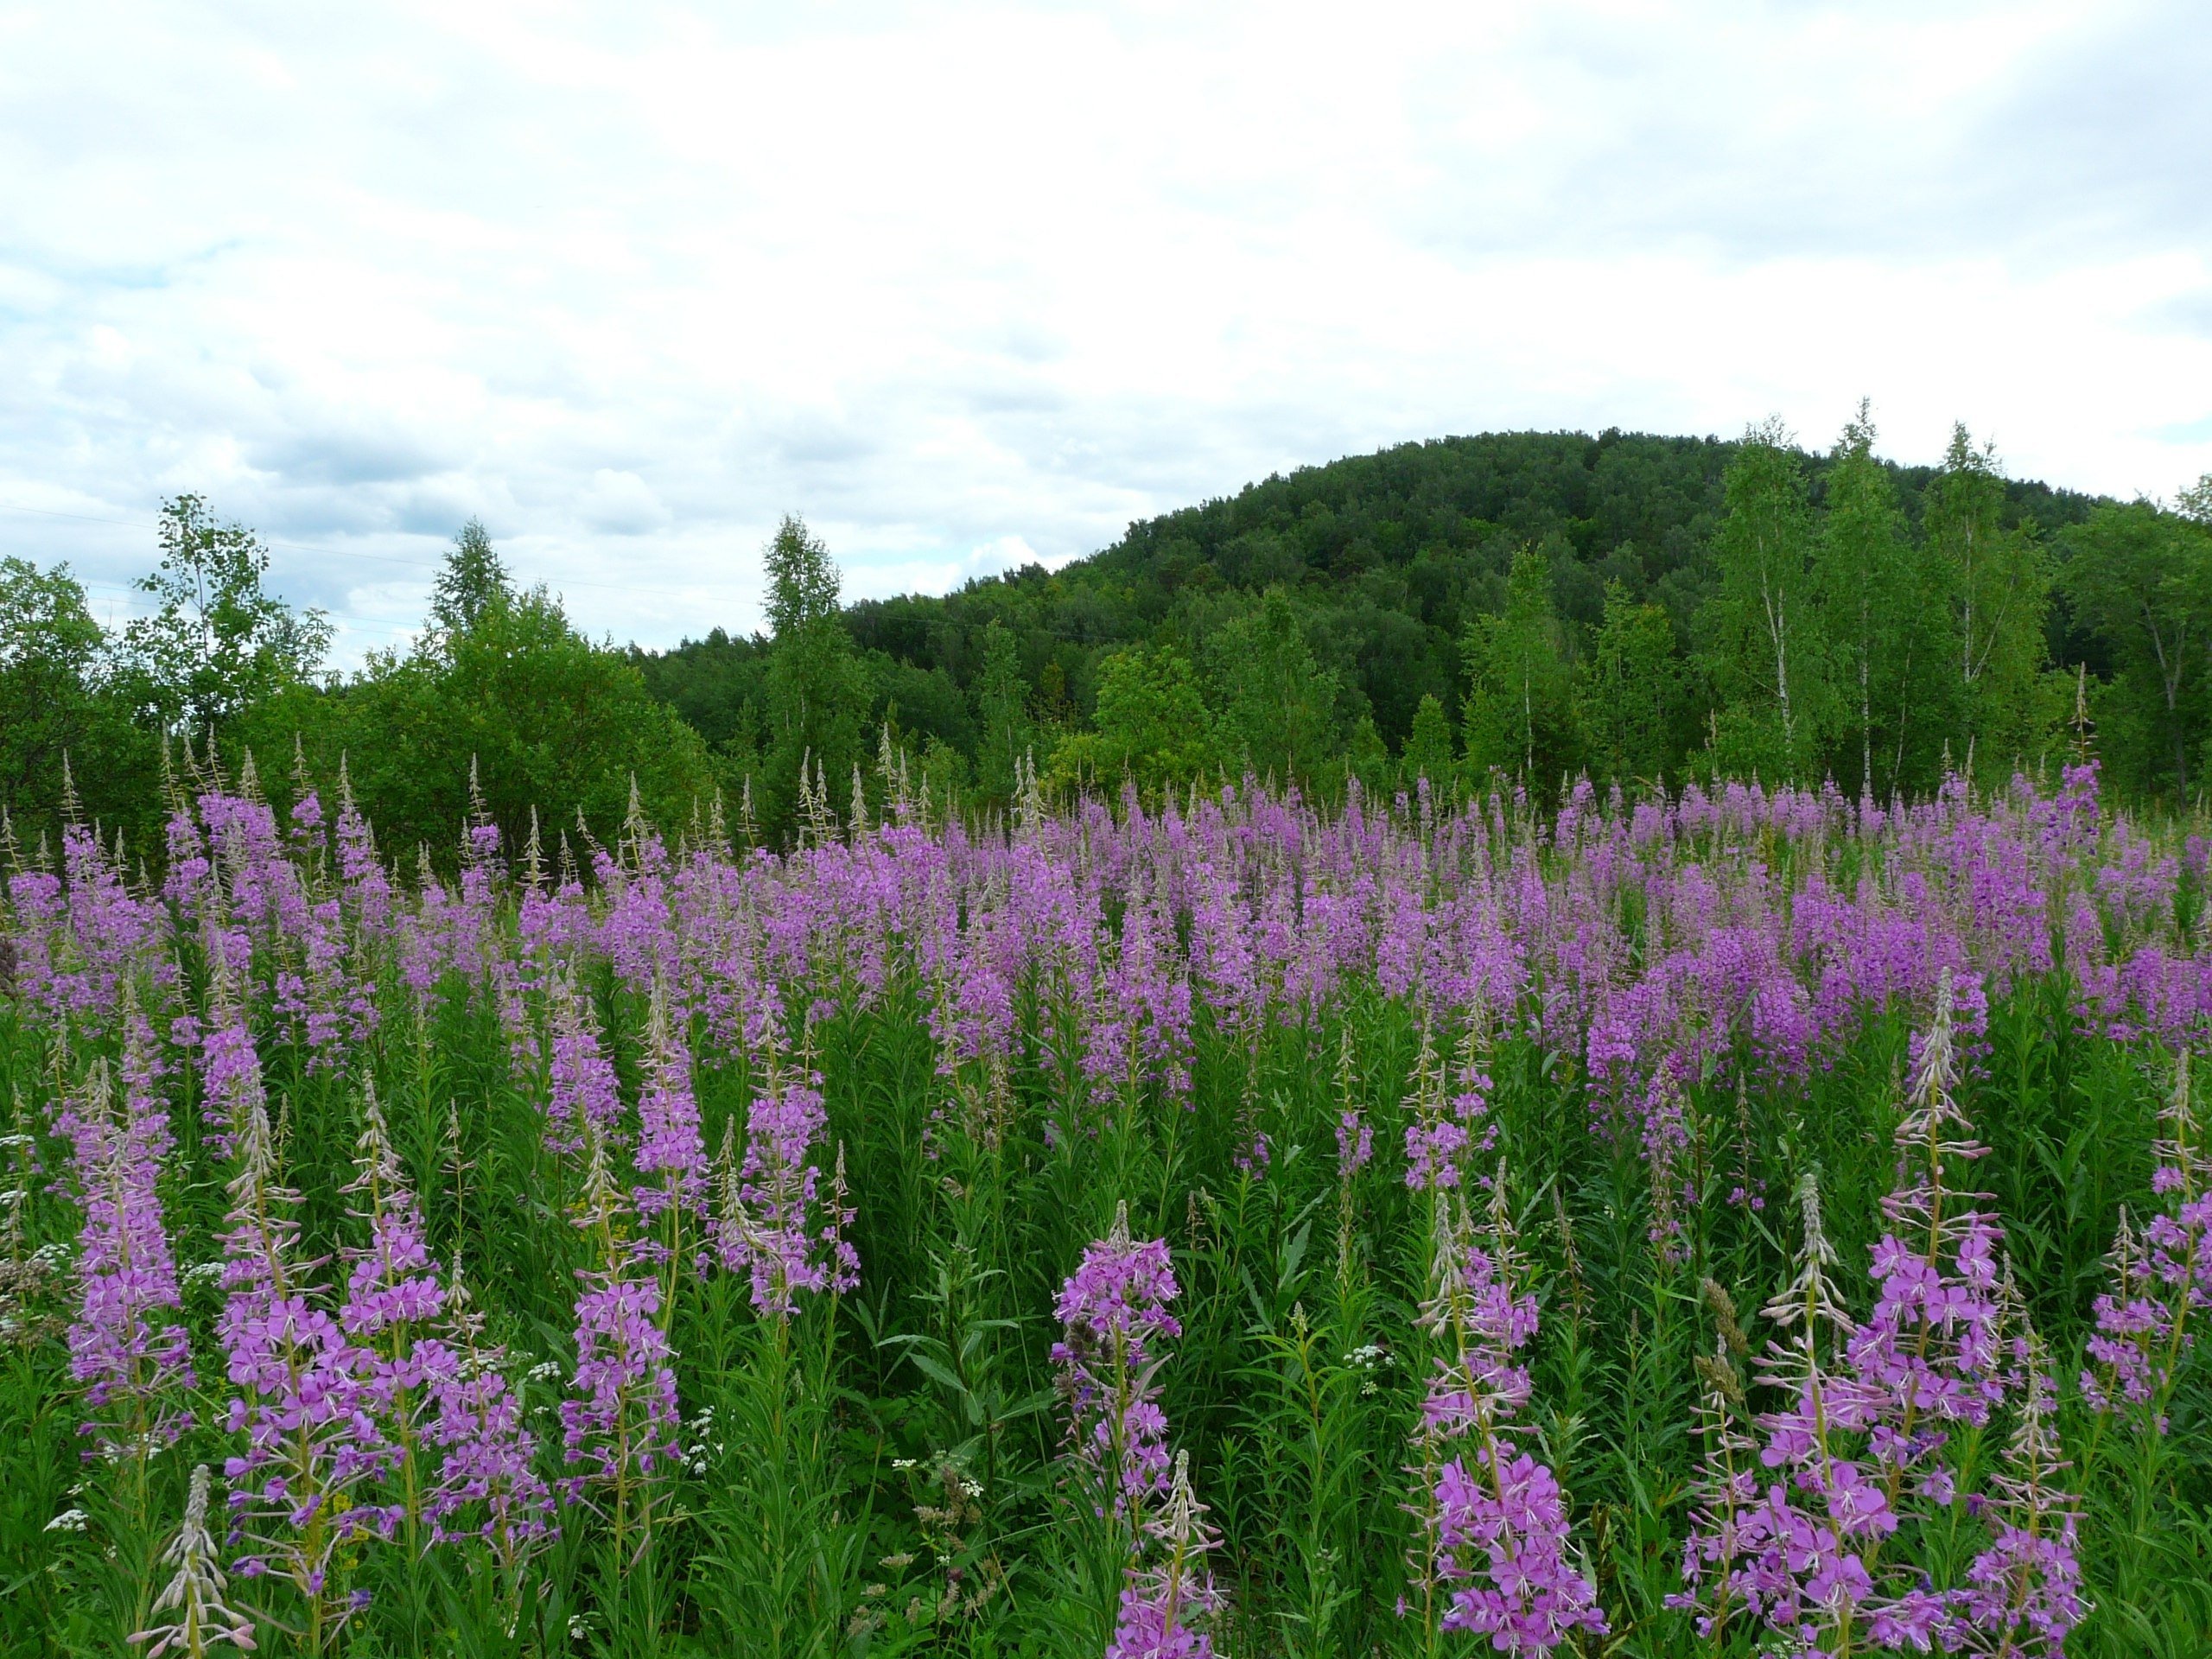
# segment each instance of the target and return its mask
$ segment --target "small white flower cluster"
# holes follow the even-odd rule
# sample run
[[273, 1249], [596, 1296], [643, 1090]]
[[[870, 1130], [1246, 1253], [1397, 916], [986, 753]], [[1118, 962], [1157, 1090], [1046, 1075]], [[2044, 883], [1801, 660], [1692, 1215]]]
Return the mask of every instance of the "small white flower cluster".
[[1395, 1357], [1380, 1344], [1366, 1344], [1343, 1356], [1343, 1363], [1366, 1375], [1359, 1391], [1363, 1396], [1372, 1396], [1379, 1393], [1379, 1383], [1375, 1374], [1381, 1369], [1395, 1366]]
[[44, 1531], [81, 1533], [86, 1530], [88, 1518], [86, 1512], [81, 1509], [72, 1507], [54, 1516], [46, 1525]]
[[726, 1450], [725, 1443], [711, 1437], [714, 1426], [714, 1408], [709, 1405], [704, 1407], [686, 1424], [690, 1449], [683, 1462], [686, 1471], [695, 1476], [704, 1476], [708, 1471], [711, 1458], [720, 1458]]
[[188, 1285], [200, 1285], [219, 1281], [224, 1272], [225, 1263], [218, 1260], [188, 1265], [183, 1271], [181, 1276]]

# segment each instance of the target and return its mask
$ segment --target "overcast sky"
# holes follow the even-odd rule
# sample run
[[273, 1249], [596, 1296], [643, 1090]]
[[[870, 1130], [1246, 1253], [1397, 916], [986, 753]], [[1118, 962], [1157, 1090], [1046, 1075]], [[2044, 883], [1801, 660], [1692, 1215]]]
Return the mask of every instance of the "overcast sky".
[[2120, 495], [2168, 495], [2212, 467], [2212, 16], [2204, 0], [1854, 3], [1042, 4], [377, 5], [0, 0], [0, 551], [73, 562], [105, 615], [150, 562], [158, 499], [193, 489], [271, 539], [282, 590], [337, 614], [342, 660], [406, 638], [442, 540], [479, 514], [521, 575], [552, 584], [590, 631], [656, 644], [758, 620], [758, 549], [782, 512], [799, 512], [833, 544], [852, 595], [948, 588], [972, 575], [1091, 552], [1138, 518], [1289, 467], [1416, 437], [1523, 427], [1732, 433], [1771, 411], [1821, 446], [1871, 396], [1885, 454], [1926, 461], [1961, 418], [2018, 474]]

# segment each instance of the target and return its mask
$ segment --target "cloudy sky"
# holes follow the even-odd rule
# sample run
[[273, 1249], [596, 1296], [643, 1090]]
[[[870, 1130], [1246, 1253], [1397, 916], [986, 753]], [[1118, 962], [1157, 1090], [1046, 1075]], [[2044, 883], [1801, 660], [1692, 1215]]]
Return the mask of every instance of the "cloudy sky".
[[1820, 444], [1869, 396], [1890, 454], [1926, 461], [1961, 418], [2018, 474], [2117, 494], [2169, 495], [2212, 465], [2212, 11], [2200, 0], [1869, 0], [1822, 3], [1062, 4], [299, 4], [0, 0], [0, 552], [72, 561], [105, 613], [124, 614], [162, 496], [194, 489], [270, 537], [282, 589], [336, 614], [345, 659], [408, 636], [442, 543], [476, 513], [523, 575], [558, 588], [591, 630], [653, 643], [758, 620], [758, 547], [787, 510], [827, 535], [856, 594], [936, 588], [1033, 558], [1054, 563], [1109, 543], [1128, 522], [1296, 465], [1427, 435], [1528, 427], [1731, 432], [1771, 411]]

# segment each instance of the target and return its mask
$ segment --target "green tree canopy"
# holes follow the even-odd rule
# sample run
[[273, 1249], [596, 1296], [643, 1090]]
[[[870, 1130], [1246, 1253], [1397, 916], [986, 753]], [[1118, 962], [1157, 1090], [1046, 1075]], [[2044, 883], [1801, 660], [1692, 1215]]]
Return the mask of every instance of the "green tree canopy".
[[2111, 651], [2117, 671], [2112, 699], [2123, 731], [2113, 734], [2143, 750], [2151, 785], [2185, 795], [2193, 775], [2190, 736], [2202, 724], [2192, 717], [2202, 698], [2205, 655], [2212, 633], [2212, 542], [2203, 524], [2140, 501], [2101, 508], [2068, 536], [2070, 554], [2062, 577], [2076, 620]]
[[1955, 425], [1944, 462], [1929, 492], [1924, 531], [1928, 551], [1952, 601], [1961, 709], [1985, 777], [2000, 778], [2039, 751], [2045, 723], [2042, 680], [2051, 573], [2046, 554], [2032, 527], [2005, 524], [2005, 483], [1990, 447], [1975, 448], [1963, 425]]
[[480, 520], [472, 517], [454, 537], [435, 584], [429, 620], [430, 628], [447, 638], [466, 633], [482, 621], [489, 613], [512, 601], [512, 581]]
[[1551, 563], [1540, 550], [1524, 549], [1513, 559], [1502, 614], [1478, 616], [1470, 625], [1462, 646], [1470, 686], [1465, 715], [1467, 761], [1478, 778], [1493, 768], [1518, 775], [1533, 792], [1549, 793], [1578, 760], [1569, 669], [1562, 649], [1561, 628], [1553, 605]]
[[319, 610], [296, 611], [264, 588], [270, 557], [259, 537], [241, 524], [217, 521], [201, 497], [184, 493], [164, 504], [160, 524], [161, 563], [136, 585], [158, 601], [154, 615], [131, 620], [124, 631], [124, 655], [128, 679], [143, 712], [161, 723], [210, 731], [229, 716], [310, 677], [320, 665], [334, 631]]
[[802, 765], [819, 770], [833, 801], [843, 802], [849, 770], [862, 760], [862, 725], [869, 696], [866, 674], [841, 619], [839, 574], [826, 545], [796, 517], [786, 517], [765, 550], [768, 614], [772, 632], [764, 683], [767, 719], [766, 785], [774, 807], [788, 818], [798, 799]]
[[1760, 772], [1770, 781], [1808, 779], [1817, 770], [1827, 709], [1824, 647], [1811, 565], [1813, 529], [1802, 464], [1778, 421], [1748, 429], [1725, 478], [1726, 512], [1714, 542], [1716, 589], [1707, 609], [1707, 664], [1720, 706], [1714, 729], [1716, 761], [1728, 771]]
[[1092, 731], [1065, 739], [1053, 757], [1054, 779], [1062, 785], [1116, 789], [1125, 773], [1148, 792], [1186, 784], [1218, 762], [1212, 721], [1191, 661], [1170, 645], [1114, 652], [1100, 667]]
[[1001, 803], [1014, 797], [1017, 771], [1033, 740], [1017, 639], [1012, 632], [994, 618], [983, 631], [983, 659], [976, 696], [981, 730], [977, 760], [977, 783], [984, 797]]
[[1219, 733], [1227, 760], [1281, 783], [1319, 775], [1325, 763], [1341, 754], [1336, 717], [1340, 685], [1336, 674], [1318, 665], [1289, 599], [1280, 588], [1268, 590], [1258, 608], [1233, 619], [1208, 640], [1207, 652], [1219, 715]]
[[1588, 671], [1577, 688], [1578, 716], [1590, 770], [1599, 781], [1630, 786], [1661, 781], [1668, 764], [1681, 705], [1680, 676], [1672, 626], [1662, 607], [1634, 602], [1624, 585], [1617, 582], [1608, 586], [1604, 616], [1590, 658]]
[[123, 703], [105, 693], [106, 636], [91, 613], [83, 588], [64, 564], [42, 572], [25, 559], [0, 559], [0, 801], [16, 820], [43, 825], [59, 815], [66, 767], [74, 776], [83, 809], [109, 823], [149, 818], [155, 803], [142, 798], [154, 747], [149, 735], [134, 729]]
[[1432, 694], [1424, 696], [1418, 705], [1401, 758], [1399, 786], [1411, 794], [1421, 779], [1427, 779], [1433, 791], [1447, 794], [1457, 771], [1452, 724], [1440, 700]]
[[1866, 404], [1834, 446], [1827, 478], [1827, 510], [1817, 544], [1815, 576], [1823, 609], [1834, 697], [1834, 770], [1853, 794], [1866, 789], [1884, 799], [1899, 787], [1926, 788], [1937, 782], [1942, 747], [1957, 728], [1961, 700], [1952, 632], [1955, 614], [1942, 561], [1906, 532], [1891, 470], [1873, 455], [1874, 430]]
[[363, 675], [333, 693], [297, 687], [260, 705], [232, 734], [264, 756], [289, 753], [297, 734], [316, 772], [330, 777], [344, 759], [356, 794], [387, 849], [399, 853], [422, 842], [442, 859], [457, 843], [468, 810], [472, 766], [487, 806], [512, 847], [518, 846], [535, 807], [549, 837], [571, 826], [579, 808], [603, 838], [620, 825], [633, 776], [646, 809], [662, 823], [680, 824], [712, 797], [719, 779], [703, 742], [671, 709], [652, 697], [638, 669], [620, 652], [594, 643], [571, 624], [559, 601], [538, 587], [480, 611], [466, 632], [428, 639], [411, 655], [378, 655]]

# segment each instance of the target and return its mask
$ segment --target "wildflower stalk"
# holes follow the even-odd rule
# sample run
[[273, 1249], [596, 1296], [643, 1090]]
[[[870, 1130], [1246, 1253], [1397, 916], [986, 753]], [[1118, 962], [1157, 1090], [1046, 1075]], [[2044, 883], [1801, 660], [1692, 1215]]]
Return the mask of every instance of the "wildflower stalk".
[[248, 1651], [257, 1646], [251, 1621], [225, 1604], [228, 1584], [208, 1522], [211, 1481], [208, 1465], [201, 1463], [193, 1471], [184, 1521], [161, 1559], [176, 1570], [150, 1609], [151, 1616], [175, 1615], [168, 1624], [144, 1624], [127, 1637], [132, 1644], [146, 1643], [147, 1659], [157, 1659], [174, 1649], [182, 1659], [201, 1659], [214, 1648], [226, 1644]]

